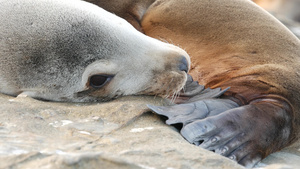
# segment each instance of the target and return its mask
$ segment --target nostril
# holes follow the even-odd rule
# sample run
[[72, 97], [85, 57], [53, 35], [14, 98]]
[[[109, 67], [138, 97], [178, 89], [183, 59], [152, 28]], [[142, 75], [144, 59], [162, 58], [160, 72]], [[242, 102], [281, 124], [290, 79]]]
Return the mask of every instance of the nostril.
[[186, 58], [187, 57], [182, 57], [179, 64], [179, 70], [181, 71], [185, 71], [187, 74], [189, 67], [188, 62]]

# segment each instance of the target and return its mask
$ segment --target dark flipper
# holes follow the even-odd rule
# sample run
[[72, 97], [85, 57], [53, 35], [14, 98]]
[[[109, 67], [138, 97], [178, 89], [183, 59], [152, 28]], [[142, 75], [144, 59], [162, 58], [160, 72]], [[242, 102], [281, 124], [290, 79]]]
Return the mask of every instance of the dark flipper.
[[169, 120], [165, 122], [170, 125], [174, 124], [181, 123], [185, 125], [196, 120], [205, 118], [209, 116], [213, 116], [225, 111], [233, 108], [238, 107], [238, 104], [231, 100], [227, 99], [215, 99], [224, 94], [229, 88], [222, 90], [219, 88], [214, 89], [206, 88], [202, 85], [199, 85], [198, 81], [193, 81], [192, 77], [188, 74], [188, 78], [184, 88], [186, 89], [181, 92], [179, 98], [176, 98], [176, 102], [181, 104], [174, 105], [170, 106], [156, 106], [148, 105], [149, 108], [158, 114], [168, 117]]
[[182, 137], [189, 138], [195, 144], [201, 143], [200, 146], [207, 149], [212, 150], [219, 154], [223, 155], [232, 159], [247, 167], [252, 167], [263, 158], [271, 153], [279, 150], [288, 144], [291, 139], [292, 127], [291, 111], [286, 103], [270, 99], [265, 99], [251, 104], [228, 110], [217, 116], [209, 117], [205, 119], [195, 121], [184, 126], [181, 130]]
[[[158, 114], [161, 115], [168, 117], [168, 120], [165, 122], [170, 125], [174, 124], [181, 123], [185, 125], [196, 120], [205, 118], [211, 116], [217, 115], [225, 111], [233, 108], [238, 107], [238, 104], [228, 99], [207, 99], [205, 100], [200, 100], [195, 102], [189, 103], [179, 104], [171, 106], [156, 106], [148, 105], [149, 108]], [[187, 138], [188, 142], [189, 141], [191, 140]]]
[[[217, 92], [212, 89], [208, 90], [196, 83], [191, 82], [191, 87], [185, 96], [188, 99], [182, 99], [183, 104], [179, 104], [165, 107], [147, 106], [158, 114], [168, 117], [167, 124], [171, 125], [181, 123], [182, 127], [180, 133], [189, 142], [227, 157], [234, 160], [247, 167], [252, 167], [262, 159], [271, 153], [279, 150], [288, 145], [293, 139], [294, 116], [293, 111], [289, 103], [283, 98], [279, 96], [274, 96], [268, 95], [263, 98], [256, 98], [246, 105], [241, 106], [229, 99], [219, 98], [215, 98], [222, 94], [221, 89]], [[207, 91], [208, 94], [200, 96], [203, 91]]]
[[281, 100], [269, 99], [260, 99], [257, 101], [252, 101], [250, 104], [238, 107], [238, 105], [232, 101], [227, 99], [213, 99], [198, 101], [197, 102], [166, 107], [162, 107], [148, 106], [157, 113], [168, 117], [169, 119], [166, 123], [171, 124], [182, 123], [181, 135], [191, 143], [198, 145], [206, 149], [210, 150], [234, 160], [247, 167], [252, 167], [262, 159], [271, 153], [279, 150], [285, 146], [288, 145], [291, 140], [293, 127], [292, 111], [287, 103]]
[[196, 81], [193, 81], [192, 77], [189, 75], [188, 74], [188, 78], [184, 88], [181, 92], [178, 98], [176, 98], [175, 103], [189, 103], [194, 102], [200, 100], [212, 98], [217, 98], [225, 93], [229, 88], [227, 88], [223, 90], [221, 88], [209, 89], [211, 88], [206, 88], [202, 85], [198, 85], [200, 84]]

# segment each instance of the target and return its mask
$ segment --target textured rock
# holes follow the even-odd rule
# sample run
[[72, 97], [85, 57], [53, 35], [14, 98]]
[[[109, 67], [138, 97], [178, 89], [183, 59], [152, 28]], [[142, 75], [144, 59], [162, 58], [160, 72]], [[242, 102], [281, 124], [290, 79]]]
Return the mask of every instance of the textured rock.
[[300, 167], [300, 140], [298, 141], [292, 145], [278, 152], [274, 153], [270, 155], [261, 162], [258, 166], [263, 167], [264, 167], [267, 169], [290, 169], [295, 168], [295, 169]]
[[[0, 168], [10, 168], [14, 169], [23, 168], [54, 169], [83, 168], [128, 168], [133, 169], [138, 168], [147, 169], [174, 168], [178, 169], [199, 168], [243, 168], [243, 167], [228, 159], [190, 144], [179, 135], [178, 131], [174, 128], [166, 125], [160, 117], [148, 111], [146, 104], [163, 105], [168, 103], [158, 98], [146, 97], [125, 97], [108, 103], [82, 104], [44, 102], [25, 97], [14, 98], [0, 94]], [[298, 149], [292, 147], [281, 152], [273, 154], [262, 163], [260, 165], [274, 164], [278, 168], [286, 167], [276, 163], [280, 157], [282, 163], [286, 164], [290, 164], [289, 157], [295, 157], [294, 161], [299, 161]], [[282, 153], [288, 156], [282, 159]]]

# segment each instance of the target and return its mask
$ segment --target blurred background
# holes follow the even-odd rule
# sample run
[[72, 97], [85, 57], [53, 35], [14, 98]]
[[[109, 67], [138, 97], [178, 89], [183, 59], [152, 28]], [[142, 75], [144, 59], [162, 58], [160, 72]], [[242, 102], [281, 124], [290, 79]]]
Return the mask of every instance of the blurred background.
[[300, 39], [300, 0], [253, 0], [253, 2], [254, 2], [269, 12], [277, 18], [285, 25]]

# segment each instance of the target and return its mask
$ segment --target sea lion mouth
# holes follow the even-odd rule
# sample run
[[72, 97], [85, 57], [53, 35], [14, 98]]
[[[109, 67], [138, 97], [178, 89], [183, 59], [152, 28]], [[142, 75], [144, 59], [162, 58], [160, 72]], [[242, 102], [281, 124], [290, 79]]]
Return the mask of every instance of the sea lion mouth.
[[164, 98], [174, 98], [178, 96], [180, 92], [183, 88], [186, 82], [187, 78], [187, 73], [184, 71], [177, 71], [179, 70], [173, 71], [167, 71], [163, 72], [159, 71], [154, 71], [152, 76], [155, 78], [151, 79], [144, 87], [140, 89], [140, 91], [133, 95], [139, 95], [158, 96]]

